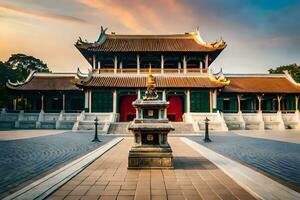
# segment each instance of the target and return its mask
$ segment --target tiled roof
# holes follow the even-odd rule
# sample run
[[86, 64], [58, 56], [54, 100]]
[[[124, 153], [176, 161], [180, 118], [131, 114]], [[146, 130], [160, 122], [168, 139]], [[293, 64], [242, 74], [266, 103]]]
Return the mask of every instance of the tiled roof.
[[212, 44], [205, 44], [200, 42], [196, 39], [194, 35], [189, 34], [173, 35], [116, 35], [113, 34], [109, 35], [105, 35], [104, 41], [92, 43], [78, 42], [74, 45], [79, 49], [83, 50], [106, 52], [168, 52], [209, 52], [218, 50], [222, 50], [227, 46], [224, 42]]
[[40, 75], [36, 74], [33, 74], [25, 83], [17, 84], [12, 84], [8, 83], [6, 84], [8, 88], [13, 90], [28, 91], [65, 91], [80, 90], [77, 86], [72, 83], [75, 77], [75, 75], [52, 74], [47, 75], [47, 74]]
[[[219, 88], [225, 86], [221, 83], [212, 82], [208, 76], [154, 76], [157, 88]], [[86, 87], [110, 87], [131, 88], [146, 88], [147, 77], [142, 75], [130, 76], [131, 75], [125, 76], [108, 76], [102, 75], [104, 76], [92, 76], [91, 79], [86, 82], [77, 82], [78, 85], [82, 85]]]
[[299, 85], [295, 83], [286, 76], [270, 76], [266, 75], [267, 76], [252, 76], [246, 77], [248, 76], [234, 77], [228, 77], [226, 78], [230, 80], [230, 85], [226, 86], [223, 92], [247, 93], [300, 93], [300, 85]]

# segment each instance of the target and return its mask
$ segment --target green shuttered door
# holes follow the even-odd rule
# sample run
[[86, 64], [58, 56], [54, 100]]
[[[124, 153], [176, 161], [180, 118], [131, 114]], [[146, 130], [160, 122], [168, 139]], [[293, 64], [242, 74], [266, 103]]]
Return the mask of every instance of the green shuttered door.
[[92, 90], [92, 112], [112, 112], [113, 108], [113, 95], [111, 90]]
[[191, 101], [190, 110], [192, 112], [210, 112], [210, 98], [209, 91], [207, 90], [191, 90], [190, 97], [190, 103]]

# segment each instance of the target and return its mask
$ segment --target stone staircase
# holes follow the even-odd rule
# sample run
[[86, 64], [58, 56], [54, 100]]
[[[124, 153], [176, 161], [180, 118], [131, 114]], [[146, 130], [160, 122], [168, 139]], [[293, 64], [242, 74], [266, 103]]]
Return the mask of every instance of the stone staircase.
[[116, 122], [114, 123], [110, 123], [110, 126], [108, 130], [108, 134], [129, 134], [129, 131], [127, 129], [129, 122]]
[[222, 115], [227, 126], [229, 130], [244, 130], [246, 125], [246, 124], [242, 116], [242, 113], [240, 112], [238, 113], [223, 113]]
[[170, 134], [190, 134], [194, 133], [193, 123], [192, 125], [192, 123], [180, 122], [172, 122], [172, 124], [175, 129], [175, 130], [170, 132]]

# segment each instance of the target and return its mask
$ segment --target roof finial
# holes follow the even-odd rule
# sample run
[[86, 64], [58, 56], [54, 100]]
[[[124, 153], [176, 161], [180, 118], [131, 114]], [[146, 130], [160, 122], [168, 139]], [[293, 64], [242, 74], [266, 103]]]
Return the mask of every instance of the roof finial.
[[102, 25], [101, 27], [101, 34], [106, 34], [106, 32], [108, 28], [106, 27], [105, 29]]
[[102, 43], [106, 38], [106, 32], [108, 28], [103, 28], [103, 26], [101, 26], [101, 31], [99, 36], [96, 42], [98, 43]]

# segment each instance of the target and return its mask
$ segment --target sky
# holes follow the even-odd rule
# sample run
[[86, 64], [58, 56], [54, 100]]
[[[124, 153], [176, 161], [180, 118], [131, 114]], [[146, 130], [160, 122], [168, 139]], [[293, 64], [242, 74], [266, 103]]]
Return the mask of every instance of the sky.
[[108, 27], [108, 32], [116, 32], [116, 34], [169, 34], [190, 32], [199, 27], [202, 38], [207, 42], [213, 42], [222, 37], [226, 42], [228, 46], [212, 64], [212, 70], [222, 68], [224, 73], [267, 73], [269, 68], [292, 63], [300, 64], [300, 0], [177, 0], [41, 0], [0, 0], [0, 61], [6, 61], [11, 54], [20, 53], [31, 55], [44, 61], [53, 72], [76, 72], [78, 67], [84, 71], [89, 68], [89, 64], [74, 46], [79, 36], [91, 42], [97, 41], [100, 31], [100, 26]]

